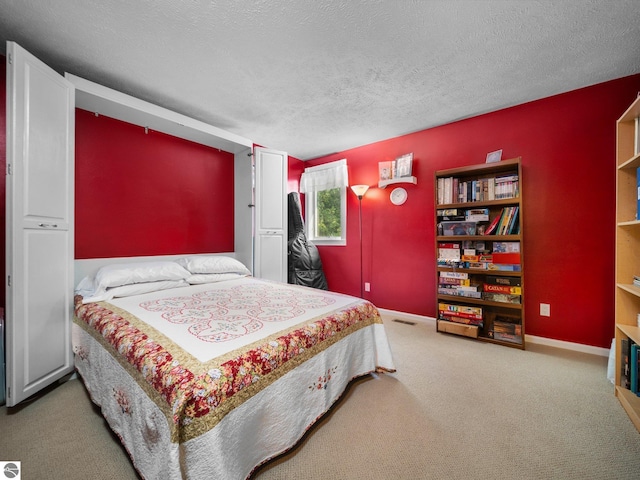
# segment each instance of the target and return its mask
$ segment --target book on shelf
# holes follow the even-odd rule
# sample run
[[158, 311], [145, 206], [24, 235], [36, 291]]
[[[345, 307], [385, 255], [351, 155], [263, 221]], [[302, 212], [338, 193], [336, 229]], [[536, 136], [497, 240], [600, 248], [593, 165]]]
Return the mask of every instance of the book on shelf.
[[468, 279], [464, 279], [445, 277], [440, 276], [439, 280], [439, 284], [442, 285], [453, 285], [466, 286], [470, 286], [470, 280]]
[[487, 178], [483, 178], [472, 180], [460, 181], [458, 177], [438, 177], [436, 184], [437, 188], [437, 204], [469, 203], [481, 201], [488, 201], [500, 199], [517, 198], [519, 195], [519, 182], [517, 174]]
[[513, 295], [521, 295], [522, 291], [520, 286], [512, 286], [495, 284], [487, 283], [483, 283], [483, 291], [490, 293], [499, 293]]
[[634, 147], [634, 154], [637, 155], [640, 153], [640, 117], [636, 117], [635, 120], [635, 126]]
[[501, 242], [495, 241], [497, 242], [493, 242], [493, 253], [511, 253], [520, 252], [520, 242], [517, 241], [513, 242], [509, 241]]
[[497, 313], [494, 318], [494, 322], [499, 322], [497, 323], [504, 324], [515, 325], [520, 328], [522, 327], [522, 319], [517, 315], [513, 315], [502, 313]]
[[483, 327], [483, 323], [482, 319], [473, 319], [452, 315], [448, 315], [442, 314], [437, 318], [440, 320], [467, 325], [471, 325], [476, 326], [481, 328]]
[[463, 249], [472, 249], [476, 251], [477, 252], [485, 252], [486, 243], [482, 240], [478, 241], [479, 240], [463, 240], [462, 245]]
[[626, 389], [630, 389], [630, 351], [631, 341], [626, 337], [621, 339], [621, 359], [620, 386]]
[[631, 348], [630, 358], [629, 362], [630, 368], [630, 389], [632, 393], [638, 394], [638, 346], [636, 343], [632, 343], [630, 348]]
[[505, 342], [521, 344], [522, 342], [522, 336], [508, 333], [498, 332], [494, 332], [493, 337], [496, 340]]
[[467, 279], [469, 278], [469, 274], [465, 272], [458, 272], [452, 271], [450, 272], [444, 271], [440, 272], [440, 277], [456, 278], [461, 279]]
[[492, 264], [521, 264], [521, 256], [519, 252], [496, 252], [494, 251], [492, 255]]
[[632, 340], [626, 337], [621, 338], [621, 342], [620, 381], [620, 387], [627, 389], [638, 396], [640, 396], [640, 345], [637, 344]]
[[437, 216], [459, 216], [464, 217], [464, 210], [456, 208], [449, 208], [447, 209], [437, 209], [437, 213], [436, 211]]
[[439, 272], [438, 283], [438, 289], [437, 291], [439, 295], [445, 295], [460, 296], [470, 298], [475, 298], [480, 299], [482, 294], [480, 290], [480, 283], [471, 283], [470, 278], [454, 278], [441, 274], [445, 274], [448, 272]]
[[468, 314], [482, 315], [482, 307], [455, 304], [451, 304], [440, 302], [439, 305], [439, 309], [453, 312], [470, 313]]
[[461, 323], [470, 323], [480, 321], [483, 319], [482, 315], [478, 315], [476, 314], [459, 311], [443, 310], [439, 310], [439, 317], [452, 317], [457, 319]]
[[475, 290], [466, 290], [463, 288], [450, 287], [446, 288], [442, 286], [438, 286], [438, 294], [443, 295], [459, 296], [461, 297], [474, 298], [478, 299], [482, 298], [482, 292]]
[[521, 295], [519, 294], [493, 293], [495, 292], [482, 292], [482, 299], [488, 301], [496, 302], [500, 303], [521, 304]]
[[518, 277], [504, 277], [489, 275], [487, 275], [485, 279], [485, 283], [496, 285], [512, 286], [519, 287], [521, 286], [521, 279]]
[[502, 213], [498, 215], [496, 215], [496, 216], [485, 229], [484, 235], [489, 235], [494, 234], [499, 222], [501, 218]]
[[459, 248], [448, 248], [438, 246], [438, 262], [457, 262], [461, 260], [461, 254]]
[[481, 222], [485, 222], [489, 221], [489, 208], [479, 208], [477, 209], [469, 209], [465, 211], [465, 221]]
[[491, 334], [492, 337], [497, 340], [514, 343], [522, 343], [522, 329], [521, 318], [515, 315], [497, 314], [493, 320]]
[[513, 335], [521, 335], [521, 325], [512, 323], [495, 321], [493, 325], [493, 330], [494, 334], [497, 333], [505, 333]]
[[520, 272], [521, 270], [521, 265], [517, 264], [501, 264], [491, 263], [487, 265], [487, 269], [489, 270], [496, 271], [505, 271]]
[[[478, 307], [466, 305], [454, 304], [439, 302], [438, 309], [439, 318], [446, 319], [452, 321], [457, 321], [461, 323], [473, 324], [477, 325], [482, 322], [483, 316], [482, 311], [482, 307]], [[451, 320], [449, 317], [453, 318], [455, 320]]]
[[519, 210], [519, 206], [503, 207], [500, 213], [493, 219], [485, 229], [484, 235], [506, 235], [519, 233], [519, 223], [518, 218]]
[[[636, 205], [636, 220], [640, 220], [640, 168], [639, 166], [636, 170], [636, 188], [637, 186], [636, 193], [637, 198]], [[638, 120], [636, 117], [636, 129], [638, 124]], [[638, 153], [637, 146], [636, 148], [636, 154]]]
[[512, 175], [506, 175], [495, 178], [495, 190], [494, 199], [498, 199], [517, 198], [519, 195], [519, 179], [517, 174]]
[[489, 263], [487, 262], [466, 262], [463, 266], [468, 269], [477, 270], [487, 270], [488, 268]]
[[519, 207], [517, 205], [512, 207], [505, 207], [503, 210], [503, 214], [499, 224], [497, 234], [500, 235], [506, 235], [515, 233], [515, 225], [517, 220]]
[[[438, 314], [438, 319], [458, 323], [469, 325], [483, 326], [483, 318], [482, 314], [474, 313], [462, 310], [452, 310], [448, 308], [443, 309], [439, 307]], [[450, 307], [454, 305], [449, 305]]]
[[465, 215], [464, 210], [460, 209], [453, 208], [451, 209], [438, 209], [436, 213], [437, 219], [438, 222], [445, 221], [465, 221]]

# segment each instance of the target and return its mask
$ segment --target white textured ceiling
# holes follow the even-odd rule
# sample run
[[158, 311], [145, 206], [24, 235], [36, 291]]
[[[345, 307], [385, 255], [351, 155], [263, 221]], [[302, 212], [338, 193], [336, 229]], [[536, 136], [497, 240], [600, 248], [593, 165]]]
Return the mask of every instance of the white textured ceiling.
[[640, 0], [475, 0], [387, 0], [271, 0], [249, 1], [168, 0], [0, 0], [0, 41], [13, 40], [60, 72], [65, 71], [195, 118], [305, 160], [640, 72]]

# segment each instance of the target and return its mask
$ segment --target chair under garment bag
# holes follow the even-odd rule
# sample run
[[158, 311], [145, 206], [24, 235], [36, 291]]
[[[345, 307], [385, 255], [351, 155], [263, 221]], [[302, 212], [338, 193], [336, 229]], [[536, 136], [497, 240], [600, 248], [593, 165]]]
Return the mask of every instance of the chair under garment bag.
[[293, 192], [288, 194], [288, 283], [307, 286], [320, 289], [328, 290], [326, 278], [322, 268], [322, 264], [318, 249], [312, 242], [308, 241], [304, 229], [304, 222], [302, 217], [300, 200], [298, 192]]

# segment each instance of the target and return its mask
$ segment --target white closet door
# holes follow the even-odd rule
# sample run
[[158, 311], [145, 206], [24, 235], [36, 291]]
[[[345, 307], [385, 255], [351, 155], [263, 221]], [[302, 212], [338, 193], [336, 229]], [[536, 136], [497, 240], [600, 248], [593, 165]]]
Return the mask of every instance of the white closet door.
[[15, 405], [73, 370], [71, 331], [73, 291], [73, 218], [75, 89], [70, 82], [13, 42], [7, 42], [7, 169], [6, 204], [7, 210], [6, 263], [7, 405]]
[[234, 155], [234, 248], [235, 258], [248, 267], [252, 274], [255, 272], [254, 261], [254, 210], [255, 204], [253, 183], [254, 177], [254, 160], [252, 150], [249, 148]]
[[255, 148], [255, 196], [256, 200], [255, 209], [256, 221], [255, 244], [255, 269], [254, 276], [286, 283], [287, 279], [287, 177], [288, 157], [287, 153], [263, 148]]

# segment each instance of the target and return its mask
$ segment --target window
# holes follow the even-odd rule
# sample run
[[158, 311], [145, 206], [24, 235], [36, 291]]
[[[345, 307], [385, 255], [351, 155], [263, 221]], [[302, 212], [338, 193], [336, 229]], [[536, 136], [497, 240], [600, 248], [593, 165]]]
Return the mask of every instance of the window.
[[301, 179], [300, 191], [305, 194], [305, 205], [306, 217], [305, 226], [307, 238], [318, 245], [346, 245], [346, 193], [348, 182], [348, 178], [346, 160], [341, 160], [305, 169]]

